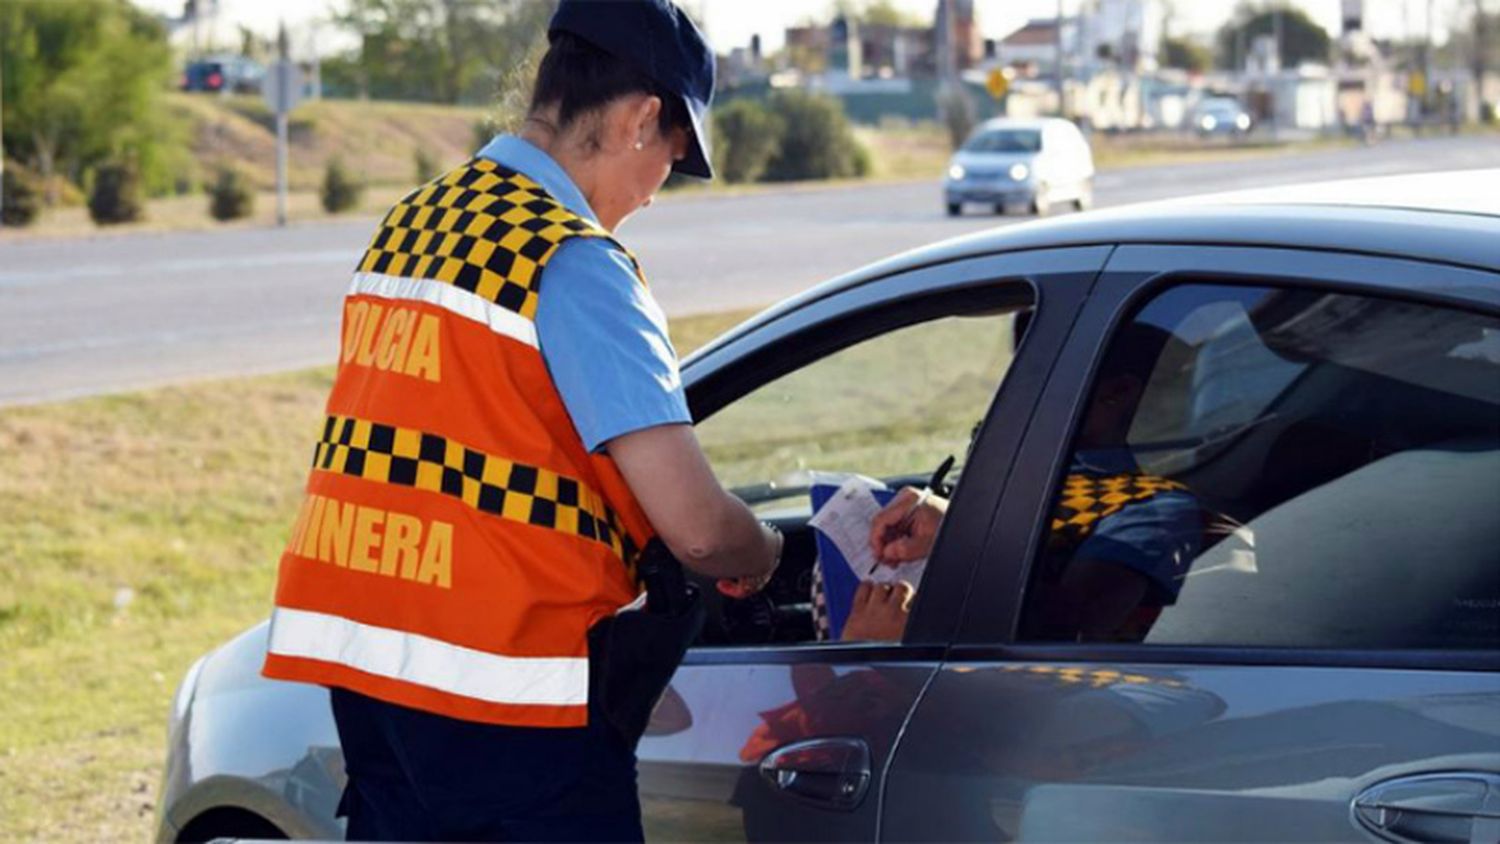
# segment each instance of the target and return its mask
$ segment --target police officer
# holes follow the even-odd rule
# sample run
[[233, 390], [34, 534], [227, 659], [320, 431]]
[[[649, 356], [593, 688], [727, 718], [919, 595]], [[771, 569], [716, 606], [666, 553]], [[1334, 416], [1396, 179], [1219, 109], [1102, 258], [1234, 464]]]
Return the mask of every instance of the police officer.
[[714, 84], [714, 55], [690, 20], [667, 0], [562, 0], [552, 21], [528, 116], [520, 134], [497, 137], [472, 160], [403, 198], [386, 216], [355, 272], [345, 305], [341, 357], [301, 511], [282, 559], [264, 675], [329, 686], [350, 782], [341, 805], [351, 840], [640, 840], [633, 747], [590, 708], [587, 630], [639, 597], [633, 566], [644, 544], [658, 536], [681, 561], [735, 595], [762, 588], [780, 556], [780, 538], [718, 484], [695, 438], [664, 319], [636, 259], [612, 234], [629, 215], [647, 205], [672, 171], [710, 179], [707, 120]]

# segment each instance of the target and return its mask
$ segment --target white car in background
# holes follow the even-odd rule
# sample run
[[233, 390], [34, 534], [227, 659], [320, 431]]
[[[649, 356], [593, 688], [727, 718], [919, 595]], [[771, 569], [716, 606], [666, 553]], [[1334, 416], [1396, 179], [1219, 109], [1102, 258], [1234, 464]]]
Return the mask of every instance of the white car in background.
[[948, 169], [945, 187], [946, 211], [951, 217], [961, 214], [966, 203], [982, 203], [992, 206], [996, 213], [1005, 213], [1017, 208], [1043, 217], [1060, 204], [1072, 203], [1079, 211], [1092, 206], [1094, 166], [1090, 146], [1074, 122], [1059, 118], [1024, 119], [996, 118], [980, 125], [953, 156]]

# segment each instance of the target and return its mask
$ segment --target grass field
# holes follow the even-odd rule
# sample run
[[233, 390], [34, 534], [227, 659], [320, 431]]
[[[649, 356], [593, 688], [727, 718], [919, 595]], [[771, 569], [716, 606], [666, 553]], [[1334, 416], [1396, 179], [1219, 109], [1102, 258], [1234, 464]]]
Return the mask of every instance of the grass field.
[[[192, 660], [268, 614], [276, 560], [291, 524], [331, 378], [331, 369], [197, 384], [51, 405], [0, 410], [0, 664], [0, 841], [72, 842], [143, 841], [150, 837], [165, 744], [167, 710], [176, 684]], [[673, 325], [674, 340], [685, 353], [748, 315], [736, 313], [684, 319]]]
[[932, 470], [947, 454], [962, 457], [975, 425], [984, 415], [1012, 356], [1012, 318], [1007, 315], [944, 318], [897, 330], [827, 356], [744, 397], [698, 425], [697, 434], [721, 481], [730, 487], [776, 481], [783, 487], [805, 485], [807, 470], [856, 471], [876, 478]]

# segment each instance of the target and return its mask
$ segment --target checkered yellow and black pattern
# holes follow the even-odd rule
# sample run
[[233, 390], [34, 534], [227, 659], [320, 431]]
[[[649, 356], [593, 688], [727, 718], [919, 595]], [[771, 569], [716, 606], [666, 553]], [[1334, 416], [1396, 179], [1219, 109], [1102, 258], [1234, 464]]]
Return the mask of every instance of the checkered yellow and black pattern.
[[617, 515], [598, 494], [577, 480], [543, 468], [526, 465], [472, 449], [447, 438], [413, 429], [401, 428], [352, 417], [328, 416], [315, 452], [313, 468], [383, 483], [405, 486], [451, 496], [482, 512], [515, 521], [560, 531], [603, 543], [629, 564], [633, 564], [636, 552], [633, 542], [621, 528]]
[[528, 177], [488, 159], [477, 158], [407, 195], [388, 212], [359, 266], [358, 271], [450, 283], [529, 319], [534, 320], [542, 270], [560, 245], [570, 237], [611, 237], [605, 230], [566, 209]]
[[1185, 485], [1163, 477], [1141, 474], [1123, 474], [1103, 476], [1074, 473], [1067, 476], [1052, 516], [1051, 527], [1053, 534], [1077, 542], [1088, 536], [1099, 521], [1117, 512], [1130, 504], [1147, 500], [1162, 493], [1188, 489]]

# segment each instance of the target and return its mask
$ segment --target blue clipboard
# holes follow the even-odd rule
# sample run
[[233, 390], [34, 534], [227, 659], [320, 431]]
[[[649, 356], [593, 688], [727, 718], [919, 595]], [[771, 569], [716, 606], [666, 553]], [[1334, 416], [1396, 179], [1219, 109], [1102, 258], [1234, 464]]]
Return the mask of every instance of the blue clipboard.
[[[852, 606], [852, 599], [861, 579], [860, 574], [854, 572], [835, 544], [820, 531], [814, 529], [818, 563], [823, 577], [825, 599], [829, 618], [830, 639], [835, 641], [839, 638]], [[838, 490], [840, 485], [817, 483], [811, 486], [810, 496], [814, 514], [827, 504]], [[885, 506], [897, 494], [897, 490], [871, 489], [872, 494], [881, 506]]]

